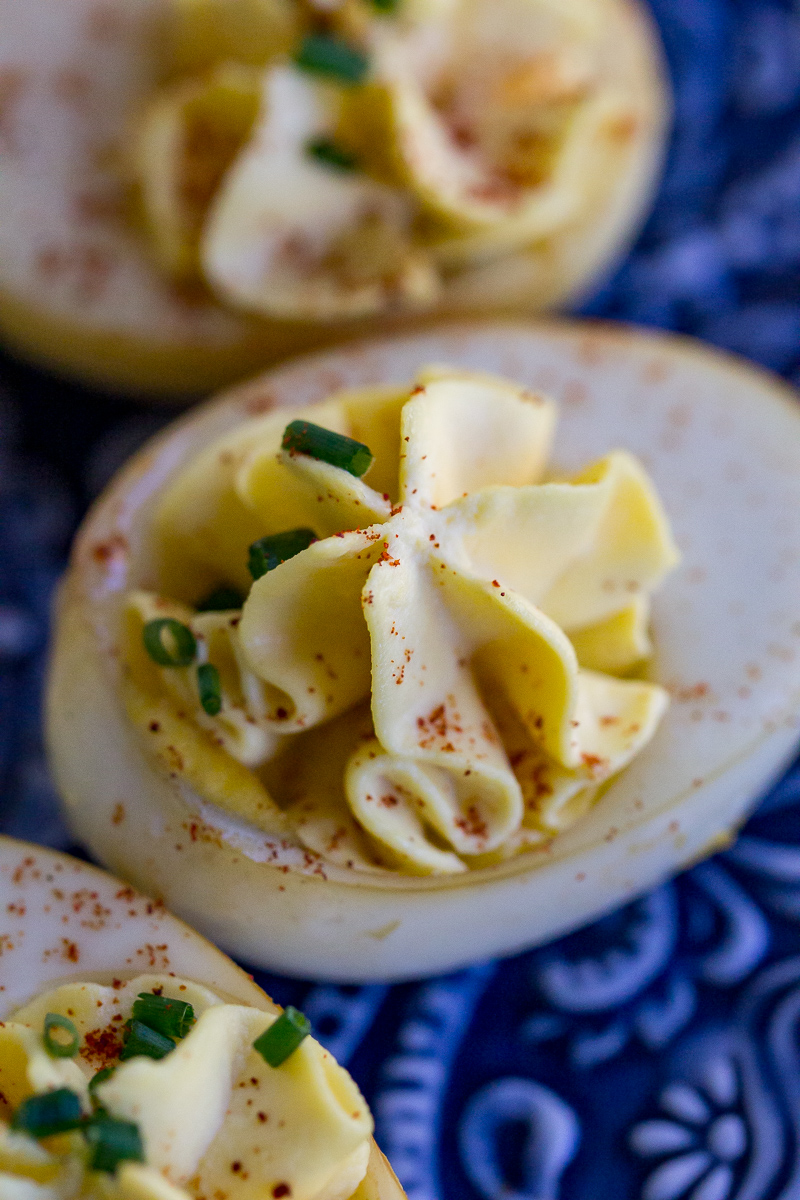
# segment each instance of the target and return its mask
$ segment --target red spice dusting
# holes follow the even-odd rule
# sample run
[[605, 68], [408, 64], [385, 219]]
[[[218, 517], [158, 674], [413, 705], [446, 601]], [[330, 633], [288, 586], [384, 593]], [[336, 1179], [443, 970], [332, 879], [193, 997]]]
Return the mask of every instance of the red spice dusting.
[[254, 395], [246, 402], [245, 409], [248, 414], [254, 416], [261, 415], [269, 411], [275, 406], [276, 402], [274, 395], [268, 392], [265, 392]]
[[455, 824], [468, 836], [483, 840], [488, 836], [488, 827], [475, 806], [470, 806], [464, 815], [456, 820]]
[[92, 549], [91, 554], [94, 561], [100, 565], [107, 565], [117, 557], [128, 555], [129, 545], [127, 540], [122, 534], [116, 534], [105, 541], [96, 544]]
[[120, 1028], [110, 1025], [106, 1027], [88, 1031], [85, 1035], [79, 1052], [81, 1057], [93, 1065], [96, 1070], [107, 1066], [116, 1061], [122, 1047], [122, 1032]]
[[[14, 871], [12, 877], [13, 883], [19, 885], [24, 881], [26, 871], [30, 870], [34, 865], [35, 861], [33, 857], [29, 856], [24, 858]], [[31, 871], [31, 876], [34, 878], [38, 877], [36, 872]]]
[[119, 801], [115, 806], [112, 814], [111, 821], [113, 825], [117, 826], [124, 822], [126, 815], [126, 810], [124, 804]]
[[272, 1193], [273, 1197], [278, 1200], [282, 1197], [291, 1196], [291, 1186], [287, 1183], [283, 1182], [278, 1184], [273, 1188]]
[[116, 266], [115, 259], [104, 245], [86, 243], [65, 248], [55, 244], [44, 246], [36, 255], [36, 269], [45, 281], [53, 281], [60, 278], [72, 288], [73, 298], [80, 303], [92, 303], [100, 299], [106, 290], [109, 279]]
[[704, 682], [699, 682], [693, 685], [682, 687], [673, 688], [674, 697], [678, 703], [686, 703], [699, 700], [708, 696], [710, 692], [710, 687], [708, 683]]
[[589, 771], [594, 775], [608, 766], [608, 761], [594, 754], [584, 753], [581, 756], [582, 761]]
[[609, 140], [621, 144], [628, 142], [634, 137], [638, 127], [638, 122], [636, 117], [632, 114], [624, 114], [607, 121], [606, 129]]

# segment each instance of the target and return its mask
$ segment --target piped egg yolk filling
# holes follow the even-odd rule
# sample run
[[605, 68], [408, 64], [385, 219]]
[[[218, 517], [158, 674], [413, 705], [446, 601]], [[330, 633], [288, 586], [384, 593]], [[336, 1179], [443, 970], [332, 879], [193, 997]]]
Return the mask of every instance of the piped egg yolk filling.
[[[0, 1195], [5, 1200], [237, 1200], [348, 1200], [365, 1176], [373, 1126], [369, 1110], [353, 1080], [312, 1037], [305, 1036], [279, 1065], [271, 1065], [257, 1047], [281, 1019], [254, 1008], [226, 1003], [200, 984], [152, 975], [109, 986], [68, 982], [38, 997], [0, 1026]], [[183, 1030], [168, 1038], [137, 1021], [137, 997], [178, 1002], [190, 1015]], [[71, 1129], [51, 1134], [55, 1101]], [[50, 1029], [54, 1014], [65, 1028]]]
[[225, 302], [268, 317], [327, 320], [431, 306], [451, 276], [497, 257], [540, 245], [585, 214], [599, 179], [612, 179], [637, 125], [624, 89], [601, 80], [597, 59], [602, 30], [587, 0], [344, 0], [338, 4], [294, 0], [173, 0], [170, 76], [133, 123], [128, 157], [141, 219], [161, 268], [182, 282], [205, 283]]
[[[383, 387], [342, 394], [297, 412], [288, 432], [285, 410], [247, 421], [195, 457], [166, 487], [155, 516], [158, 591], [132, 591], [125, 605], [124, 684], [128, 713], [161, 769], [211, 803], [278, 840], [348, 869], [447, 875], [483, 866], [547, 842], [577, 819], [652, 737], [669, 701], [663, 688], [636, 676], [651, 651], [648, 633], [651, 595], [678, 557], [659, 499], [638, 460], [615, 450], [570, 479], [545, 477], [556, 417], [553, 403], [500, 378], [430, 367], [411, 388]], [[375, 456], [363, 478], [336, 460], [348, 437]], [[317, 426], [337, 453], [292, 448], [291, 428]]]

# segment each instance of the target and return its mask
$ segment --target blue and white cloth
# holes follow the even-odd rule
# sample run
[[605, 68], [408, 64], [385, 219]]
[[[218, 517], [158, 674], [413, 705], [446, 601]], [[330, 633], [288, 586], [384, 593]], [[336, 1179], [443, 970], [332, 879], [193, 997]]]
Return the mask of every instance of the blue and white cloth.
[[[503, 962], [483, 963], [454, 976], [390, 988], [315, 986], [264, 975], [258, 978], [278, 1000], [303, 1006], [321, 1037], [358, 1078], [376, 1114], [378, 1137], [413, 1200], [800, 1200], [800, 765], [794, 767], [763, 804], [733, 848], [606, 919], [553, 945]], [[653, 216], [629, 259], [583, 308], [583, 312], [690, 332], [800, 380], [800, 4], [792, 0], [651, 0], [672, 69], [677, 117], [667, 172]], [[42, 754], [40, 700], [50, 600], [80, 510], [119, 464], [162, 420], [149, 411], [81, 393], [0, 358], [0, 830], [68, 849]]]

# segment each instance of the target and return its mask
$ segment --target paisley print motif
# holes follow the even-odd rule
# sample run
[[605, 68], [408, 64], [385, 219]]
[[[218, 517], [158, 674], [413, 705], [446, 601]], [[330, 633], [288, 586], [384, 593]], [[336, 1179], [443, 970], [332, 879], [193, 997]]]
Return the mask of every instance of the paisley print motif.
[[[800, 1196], [800, 763], [787, 772], [731, 849], [620, 911], [552, 946], [446, 978], [392, 988], [319, 986], [262, 975], [259, 981], [280, 1001], [305, 1007], [320, 1036], [360, 1082], [376, 1114], [380, 1136], [412, 1200], [775, 1200]], [[675, 89], [675, 129], [666, 175], [648, 228], [627, 262], [585, 302], [585, 313], [665, 326], [708, 338], [800, 381], [800, 207], [800, 7], [790, 0], [651, 0], [669, 58]], [[0, 359], [0, 607], [0, 830], [63, 848], [70, 846], [47, 775], [39, 731], [39, 699], [49, 606], [78, 510], [161, 419], [154, 413], [85, 395]]]

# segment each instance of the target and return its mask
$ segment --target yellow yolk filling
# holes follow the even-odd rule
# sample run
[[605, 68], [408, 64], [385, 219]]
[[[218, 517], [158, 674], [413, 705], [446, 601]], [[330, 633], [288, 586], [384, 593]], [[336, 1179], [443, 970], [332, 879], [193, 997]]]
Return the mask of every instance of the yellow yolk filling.
[[[497, 258], [543, 245], [589, 211], [598, 178], [612, 178], [637, 126], [631, 99], [617, 82], [603, 77], [602, 26], [585, 0], [402, 0], [388, 16], [366, 0], [319, 5], [281, 0], [173, 0], [168, 79], [136, 121], [131, 164], [148, 232], [162, 269], [182, 281], [201, 281], [231, 306], [270, 317], [322, 321], [432, 306], [455, 274]], [[304, 70], [303, 47], [308, 36], [332, 38], [363, 63], [361, 72]]]
[[[11, 1200], [81, 1200], [98, 1194], [106, 1200], [184, 1200], [289, 1197], [293, 1200], [348, 1200], [366, 1174], [372, 1127], [370, 1112], [353, 1080], [311, 1036], [278, 1067], [271, 1067], [252, 1045], [277, 1018], [269, 1013], [224, 1001], [207, 989], [187, 981], [154, 975], [108, 986], [91, 983], [66, 983], [28, 1003], [0, 1027], [0, 1086], [7, 1119], [27, 1097], [65, 1087], [77, 1093], [87, 1116], [93, 1110], [88, 1085], [96, 1071], [114, 1065], [114, 1073], [95, 1088], [94, 1100], [113, 1117], [137, 1124], [144, 1151], [144, 1162], [122, 1162], [112, 1174], [89, 1169], [79, 1133], [62, 1134], [39, 1141], [0, 1122], [0, 1195]], [[137, 995], [144, 992], [186, 1001], [193, 1006], [196, 1022], [171, 1052], [159, 1060], [138, 1056], [118, 1062], [124, 1027]], [[75, 1058], [51, 1058], [41, 1035], [48, 1012], [68, 1017], [81, 1036]]]
[[[281, 449], [285, 411], [247, 422], [197, 456], [168, 484], [154, 517], [162, 591], [129, 593], [125, 621], [125, 692], [129, 715], [164, 771], [189, 784], [198, 796], [265, 832], [353, 870], [452, 875], [548, 840], [580, 817], [605, 784], [646, 746], [667, 707], [667, 693], [656, 684], [627, 675], [647, 658], [650, 596], [678, 559], [666, 518], [642, 465], [626, 452], [616, 450], [568, 481], [545, 476], [555, 422], [553, 403], [501, 379], [431, 367], [410, 387], [347, 392], [293, 415], [367, 443], [376, 456], [363, 480], [327, 462]], [[161, 618], [177, 620], [194, 634], [196, 658], [186, 666], [158, 665], [143, 648], [144, 627]], [[247, 547], [259, 537], [309, 527], [319, 539], [253, 582], [247, 570]], [[238, 587], [246, 597], [242, 610], [197, 612], [203, 593], [222, 584]], [[213, 664], [221, 686], [218, 712], [207, 712], [200, 701], [198, 665]]]

